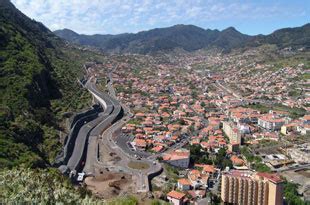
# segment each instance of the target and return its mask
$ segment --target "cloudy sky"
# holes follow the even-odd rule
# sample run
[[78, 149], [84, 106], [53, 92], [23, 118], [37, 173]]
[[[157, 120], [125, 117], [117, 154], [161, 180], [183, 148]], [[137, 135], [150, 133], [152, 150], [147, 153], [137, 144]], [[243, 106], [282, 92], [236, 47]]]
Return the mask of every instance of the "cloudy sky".
[[71, 29], [79, 33], [88, 34], [114, 34], [128, 32], [136, 32], [161, 27], [165, 27], [177, 24], [191, 24], [206, 28], [217, 29], [221, 30], [229, 26], [233, 26], [240, 31], [247, 34], [267, 34], [279, 28], [300, 26], [310, 22], [310, 0], [205, 0], [11, 0], [16, 7], [28, 16], [43, 23], [52, 30], [67, 28]]

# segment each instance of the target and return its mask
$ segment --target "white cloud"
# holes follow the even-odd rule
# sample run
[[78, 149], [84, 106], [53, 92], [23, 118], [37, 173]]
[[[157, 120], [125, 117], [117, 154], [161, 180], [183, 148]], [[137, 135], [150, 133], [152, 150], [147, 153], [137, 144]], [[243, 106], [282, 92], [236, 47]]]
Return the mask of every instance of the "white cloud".
[[187, 24], [193, 24], [206, 25], [206, 22], [224, 21], [233, 19], [237, 20], [248, 19], [280, 17], [305, 14], [309, 11], [302, 7], [290, 7], [281, 2], [257, 3], [249, 1], [215, 0], [118, 0], [12, 0], [16, 7], [30, 17], [42, 22], [52, 30], [67, 28], [71, 29], [80, 33], [108, 33], [131, 32], [182, 23]]

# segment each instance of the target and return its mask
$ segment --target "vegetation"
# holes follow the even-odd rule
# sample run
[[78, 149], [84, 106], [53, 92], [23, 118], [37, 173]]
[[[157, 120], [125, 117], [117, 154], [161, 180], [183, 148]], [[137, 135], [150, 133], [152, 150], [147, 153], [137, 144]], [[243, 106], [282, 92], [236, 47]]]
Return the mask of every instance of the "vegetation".
[[305, 205], [310, 203], [305, 202], [298, 196], [298, 192], [297, 191], [298, 185], [293, 183], [288, 182], [286, 181], [284, 185], [284, 192], [285, 202], [289, 205]]
[[0, 199], [2, 203], [14, 203], [20, 204], [29, 203], [54, 204], [58, 203], [67, 204], [86, 204], [99, 203], [100, 201], [90, 196], [88, 192], [83, 188], [75, 189], [69, 181], [61, 174], [55, 169], [51, 168], [42, 170], [42, 169], [13, 168], [12, 170], [4, 169], [0, 171], [1, 186], [0, 187]]
[[131, 161], [128, 163], [128, 167], [132, 168], [133, 169], [140, 169], [138, 170], [148, 169], [149, 167], [149, 165], [147, 163], [135, 161]]
[[169, 205], [169, 203], [158, 199], [155, 199], [151, 201], [151, 205]]
[[227, 167], [232, 168], [233, 165], [232, 164], [231, 160], [227, 158], [226, 149], [224, 148], [220, 148], [218, 152], [214, 161], [214, 163], [220, 167], [222, 169], [226, 168]]
[[192, 145], [189, 147], [191, 155], [191, 162], [194, 163], [209, 164], [213, 164], [217, 165], [221, 168], [230, 167], [230, 168], [232, 167], [232, 163], [227, 157], [226, 153], [226, 149], [223, 148], [219, 149], [218, 153], [216, 154], [215, 158], [211, 158], [207, 152], [203, 152], [202, 149], [201, 145]]
[[254, 104], [245, 106], [246, 107], [255, 109], [261, 112], [262, 113], [266, 113], [270, 110], [280, 111], [284, 111], [288, 112], [290, 117], [294, 119], [304, 116], [306, 114], [306, 110], [305, 110], [302, 108], [293, 108], [280, 104], [267, 105], [259, 104]]
[[90, 61], [96, 58], [101, 58], [99, 55], [67, 46], [44, 26], [28, 18], [18, 11], [9, 1], [5, 0], [0, 2], [0, 83], [1, 94], [0, 99], [0, 168], [9, 167], [9, 168], [23, 164], [27, 167], [46, 167], [50, 165], [61, 148], [59, 132], [63, 130], [62, 125], [67, 114], [78, 110], [88, 106], [91, 98], [87, 91], [82, 89], [77, 83], [77, 79], [83, 75], [83, 71], [82, 66], [86, 61]]
[[249, 163], [251, 163], [253, 169], [259, 172], [269, 172], [272, 170], [269, 167], [262, 163], [262, 159], [258, 156], [254, 156], [249, 150], [247, 147], [242, 147], [240, 150], [242, 155], [244, 156]]
[[57, 203], [68, 204], [87, 204], [100, 202], [90, 196], [84, 188], [74, 188], [70, 182], [55, 169], [49, 168], [62, 146], [59, 135], [60, 131], [64, 131], [63, 123], [70, 114], [89, 105], [91, 98], [86, 90], [81, 89], [77, 81], [83, 74], [82, 66], [85, 62], [104, 57], [92, 52], [84, 51], [68, 46], [40, 23], [31, 20], [16, 9], [10, 1], [4, 0], [0, 2], [0, 122], [0, 185], [0, 201], [7, 203], [32, 203], [53, 204]]
[[136, 197], [132, 196], [127, 196], [123, 197], [117, 198], [113, 200], [108, 202], [107, 205], [137, 205], [138, 203], [138, 199]]
[[179, 173], [178, 169], [168, 164], [164, 164], [164, 169], [166, 174], [169, 179], [174, 179], [172, 180], [177, 181]]
[[73, 187], [72, 183], [56, 169], [53, 168], [41, 169], [17, 168], [9, 169], [5, 168], [0, 171], [0, 201], [5, 204], [26, 204], [30, 203], [39, 204], [96, 204], [119, 205], [138, 205], [138, 200], [132, 196], [128, 196], [116, 198], [111, 201], [105, 202], [102, 200], [91, 196], [90, 192], [83, 187]]
[[176, 48], [181, 48], [187, 51], [194, 51], [200, 49], [214, 47], [229, 51], [234, 48], [242, 48], [246, 46], [258, 46], [268, 44], [276, 45], [281, 48], [290, 46], [294, 47], [298, 47], [307, 45], [310, 31], [310, 24], [307, 24], [301, 27], [282, 29], [276, 31], [270, 35], [250, 36], [241, 33], [234, 28], [230, 27], [221, 31], [208, 29], [206, 30], [196, 26], [190, 25], [176, 25], [171, 27], [151, 30], [134, 34], [110, 35], [93, 35], [95, 36], [80, 35], [72, 31], [67, 29], [55, 31], [58, 36], [74, 43], [85, 45], [98, 47], [106, 51], [140, 53], [142, 54], [151, 53], [162, 51], [171, 51]]

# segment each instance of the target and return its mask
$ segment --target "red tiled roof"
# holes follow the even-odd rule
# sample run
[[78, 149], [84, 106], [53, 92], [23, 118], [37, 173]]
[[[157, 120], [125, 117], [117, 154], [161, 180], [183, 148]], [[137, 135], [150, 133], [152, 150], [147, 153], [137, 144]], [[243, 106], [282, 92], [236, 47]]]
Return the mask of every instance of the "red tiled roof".
[[157, 152], [159, 152], [163, 150], [163, 146], [154, 146], [156, 147], [152, 148], [152, 151]]
[[204, 171], [208, 173], [214, 173], [216, 171], [213, 165], [204, 165], [203, 167], [203, 171]]
[[181, 192], [175, 191], [173, 191], [175, 190], [171, 191], [167, 194], [167, 198], [168, 197], [174, 198], [180, 200], [185, 197], [185, 194]]
[[141, 147], [146, 147], [147, 144], [145, 140], [141, 139], [135, 139], [134, 141], [136, 145], [136, 146]]
[[191, 185], [191, 184], [189, 180], [185, 178], [182, 178], [178, 180], [178, 183], [184, 185]]
[[238, 165], [239, 166], [244, 164], [244, 161], [235, 155], [234, 154], [231, 158], [231, 160], [234, 165]]

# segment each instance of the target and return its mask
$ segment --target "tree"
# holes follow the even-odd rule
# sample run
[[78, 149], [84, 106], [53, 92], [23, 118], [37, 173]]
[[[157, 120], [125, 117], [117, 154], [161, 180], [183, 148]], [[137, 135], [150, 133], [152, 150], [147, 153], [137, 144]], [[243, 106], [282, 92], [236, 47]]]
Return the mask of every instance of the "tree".
[[298, 185], [293, 183], [287, 182], [287, 180], [284, 184], [284, 195], [286, 204], [291, 205], [306, 205], [306, 203], [298, 196], [298, 192], [297, 191]]
[[200, 157], [201, 159], [202, 155], [201, 148], [202, 150], [202, 148], [200, 144], [196, 145], [191, 145], [190, 148], [190, 154], [191, 162], [194, 163], [198, 161]]

